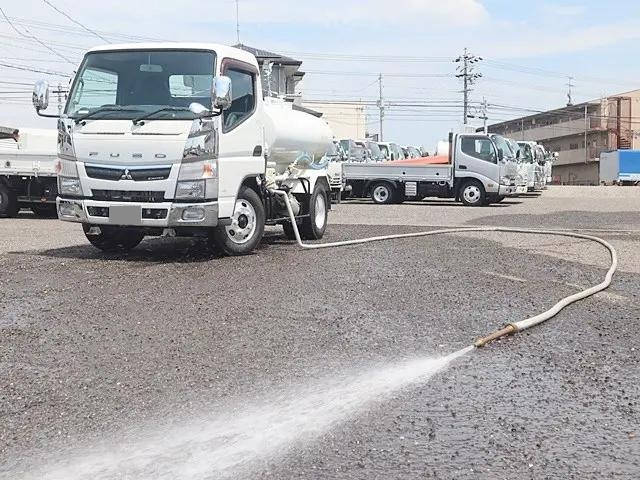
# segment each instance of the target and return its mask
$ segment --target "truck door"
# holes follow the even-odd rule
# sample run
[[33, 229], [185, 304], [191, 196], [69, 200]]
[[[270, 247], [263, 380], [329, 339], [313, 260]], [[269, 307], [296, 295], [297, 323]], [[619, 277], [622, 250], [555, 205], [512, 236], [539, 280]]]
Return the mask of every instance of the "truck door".
[[262, 104], [258, 87], [258, 72], [252, 65], [232, 59], [226, 59], [222, 62], [221, 73], [231, 79], [232, 87], [232, 102], [230, 108], [222, 113], [219, 149], [219, 217], [224, 218], [232, 216], [235, 205], [235, 199], [242, 182], [246, 177], [258, 175], [264, 171], [263, 142], [263, 125], [261, 120]]
[[498, 192], [500, 175], [500, 169], [497, 152], [494, 144], [487, 136], [473, 135], [460, 135], [456, 143], [455, 160], [455, 177], [460, 178], [469, 177], [478, 179], [482, 182], [487, 192], [494, 193]]

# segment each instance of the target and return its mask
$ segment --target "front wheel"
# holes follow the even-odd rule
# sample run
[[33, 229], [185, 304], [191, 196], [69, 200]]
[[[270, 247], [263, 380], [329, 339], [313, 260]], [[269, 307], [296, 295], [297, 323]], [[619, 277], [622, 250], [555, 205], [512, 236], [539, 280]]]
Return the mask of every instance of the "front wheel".
[[209, 237], [210, 243], [225, 254], [232, 256], [245, 255], [249, 254], [257, 247], [263, 236], [265, 225], [265, 213], [262, 201], [256, 192], [248, 187], [242, 187], [236, 200], [234, 211], [231, 221], [231, 225], [215, 227]]
[[14, 191], [10, 189], [7, 185], [0, 181], [0, 217], [14, 217], [18, 214], [19, 210], [19, 205]]
[[316, 183], [314, 190], [309, 200], [308, 217], [303, 218], [301, 226], [301, 234], [304, 239], [311, 240], [317, 240], [322, 238], [326, 230], [328, 215], [328, 192], [322, 183]]
[[137, 246], [144, 239], [144, 233], [138, 229], [107, 225], [99, 226], [100, 233], [94, 235], [90, 232], [92, 225], [87, 224], [83, 224], [83, 229], [86, 237], [91, 244], [101, 250], [108, 253], [121, 253], [129, 251]]
[[484, 188], [482, 184], [476, 180], [471, 180], [462, 185], [460, 192], [460, 197], [464, 205], [469, 206], [481, 206], [485, 204], [486, 194]]

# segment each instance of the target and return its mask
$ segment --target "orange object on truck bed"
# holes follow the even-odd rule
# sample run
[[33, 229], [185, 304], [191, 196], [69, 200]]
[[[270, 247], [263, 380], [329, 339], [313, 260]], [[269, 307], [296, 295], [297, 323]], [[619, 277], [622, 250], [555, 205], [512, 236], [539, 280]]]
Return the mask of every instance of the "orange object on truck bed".
[[431, 156], [415, 158], [403, 159], [385, 163], [405, 165], [417, 165], [440, 164], [449, 164], [449, 157], [445, 155], [440, 155], [438, 156]]

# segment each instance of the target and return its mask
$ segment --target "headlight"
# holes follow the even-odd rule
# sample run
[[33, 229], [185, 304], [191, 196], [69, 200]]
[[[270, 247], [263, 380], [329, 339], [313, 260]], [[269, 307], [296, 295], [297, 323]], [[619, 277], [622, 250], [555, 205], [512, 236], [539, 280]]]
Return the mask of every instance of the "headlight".
[[205, 160], [201, 161], [183, 162], [180, 166], [175, 196], [175, 200], [193, 200], [216, 199], [218, 194], [218, 183], [217, 160]]
[[185, 181], [178, 181], [176, 188], [175, 199], [180, 200], [201, 200], [205, 198], [206, 191], [206, 187], [205, 180], [189, 180]]
[[58, 176], [58, 185], [59, 193], [64, 196], [64, 195], [79, 196], [83, 196], [83, 192], [81, 184], [79, 178], [73, 178]]

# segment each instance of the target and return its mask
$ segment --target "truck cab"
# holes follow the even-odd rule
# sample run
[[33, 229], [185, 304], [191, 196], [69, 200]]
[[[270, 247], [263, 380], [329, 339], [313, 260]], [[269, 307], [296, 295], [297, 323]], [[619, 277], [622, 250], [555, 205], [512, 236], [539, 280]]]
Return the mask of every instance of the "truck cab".
[[364, 147], [359, 145], [352, 139], [341, 139], [340, 144], [345, 153], [347, 157], [347, 161], [352, 162], [362, 162], [366, 161], [366, 155]]
[[[512, 146], [506, 138], [496, 134], [491, 134], [490, 137], [494, 142], [498, 150], [502, 152], [502, 160], [500, 160], [501, 168], [500, 176], [509, 180], [509, 185], [513, 187], [517, 192], [518, 162], [518, 156], [517, 152], [513, 150]], [[504, 196], [495, 197], [501, 200]]]
[[[323, 235], [330, 206], [327, 172], [313, 163], [327, 151], [333, 135], [324, 121], [276, 99], [263, 99], [260, 75], [255, 57], [244, 50], [216, 44], [186, 43], [106, 45], [87, 52], [75, 76], [63, 114], [58, 119], [58, 185], [57, 212], [61, 220], [81, 223], [88, 240], [104, 251], [124, 251], [134, 248], [146, 235], [199, 236], [207, 238], [212, 247], [231, 255], [247, 254], [254, 250], [261, 240], [266, 224], [282, 224], [288, 236], [292, 235], [292, 227], [280, 192], [285, 191], [290, 197], [303, 233], [307, 238], [319, 238]], [[58, 118], [45, 112], [48, 102], [48, 84], [38, 81], [34, 90], [34, 105], [39, 115]]]

